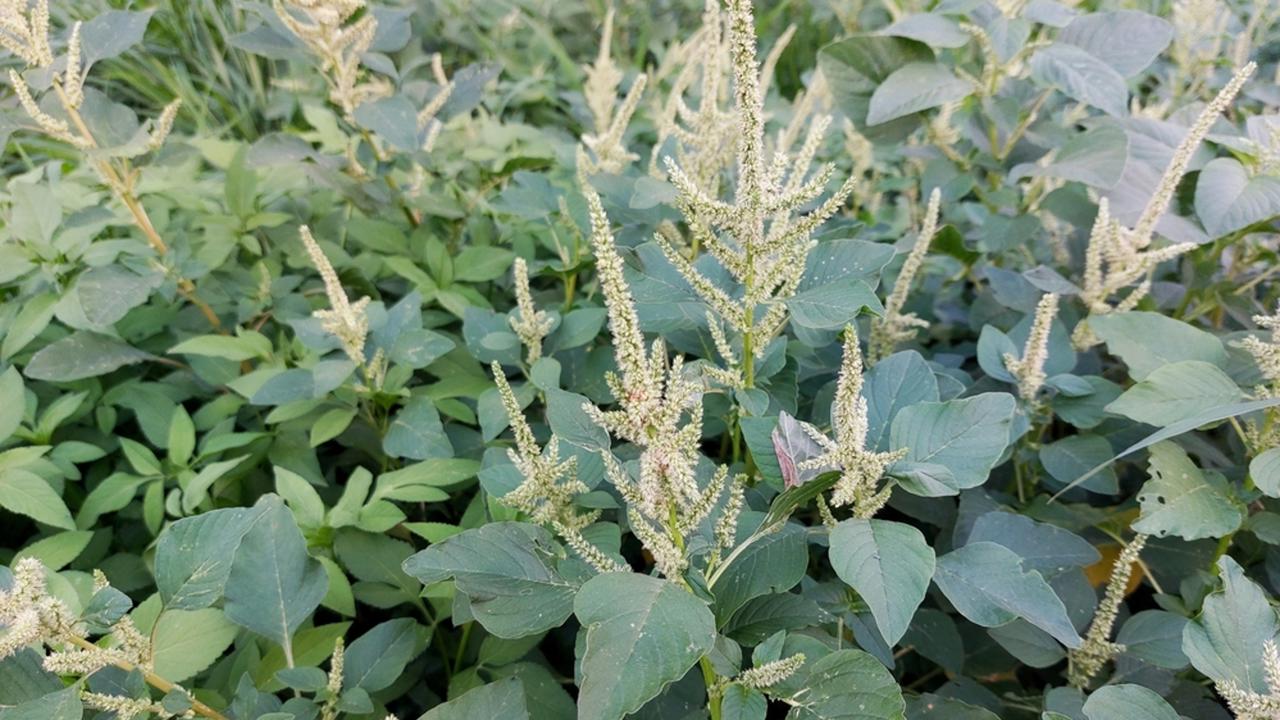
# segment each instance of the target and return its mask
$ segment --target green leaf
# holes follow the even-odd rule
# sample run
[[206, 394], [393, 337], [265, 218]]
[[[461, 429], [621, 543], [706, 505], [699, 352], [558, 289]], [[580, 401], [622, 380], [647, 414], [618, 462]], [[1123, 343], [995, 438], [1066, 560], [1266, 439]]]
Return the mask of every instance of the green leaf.
[[7, 440], [20, 426], [25, 414], [26, 406], [26, 397], [24, 383], [16, 367], [11, 367], [0, 374], [0, 442]]
[[507, 248], [488, 246], [474, 246], [463, 249], [454, 260], [456, 271], [456, 279], [465, 282], [487, 282], [503, 276], [511, 266], [515, 254]]
[[1021, 558], [1011, 550], [999, 544], [984, 541], [969, 544], [938, 558], [934, 579], [944, 594], [964, 617], [983, 627], [998, 627], [1020, 617], [1048, 633], [1068, 647], [1079, 647], [1082, 641], [1072, 624], [1063, 603], [1038, 571], [1024, 569]]
[[0, 720], [81, 720], [84, 712], [83, 704], [80, 698], [81, 688], [78, 684], [22, 703], [10, 708], [0, 711]]
[[835, 282], [798, 293], [786, 301], [794, 322], [802, 327], [818, 330], [830, 330], [844, 327], [866, 307], [879, 314], [883, 309], [871, 286], [860, 280], [849, 280], [841, 282]]
[[137, 349], [116, 338], [88, 331], [76, 331], [71, 335], [46, 346], [34, 354], [24, 370], [27, 377], [34, 379], [61, 382], [76, 380], [102, 375], [127, 365], [139, 363], [154, 358], [151, 354]]
[[1077, 46], [1060, 42], [1056, 42], [1037, 51], [1031, 56], [1030, 65], [1032, 78], [1042, 84], [1056, 87], [1075, 100], [1094, 106], [1115, 117], [1126, 116], [1129, 93], [1124, 77], [1109, 65]]
[[1172, 442], [1164, 442], [1150, 448], [1149, 479], [1144, 485], [1137, 498], [1141, 506], [1141, 516], [1131, 525], [1135, 531], [1162, 537], [1173, 534], [1187, 540], [1222, 537], [1236, 530], [1244, 520], [1244, 512], [1226, 491], [1225, 483], [1210, 481], [1180, 446]]
[[421, 460], [437, 457], [452, 457], [453, 447], [445, 432], [434, 403], [429, 397], [415, 397], [408, 402], [395, 417], [383, 440], [383, 451], [393, 457]]
[[[1051, 477], [1060, 484], [1069, 483], [1101, 464], [1107, 463], [1113, 454], [1112, 446], [1104, 437], [1091, 434], [1078, 434], [1069, 436], [1042, 446], [1039, 456], [1042, 464]], [[1103, 494], [1114, 494], [1118, 492], [1117, 478], [1114, 469], [1104, 464], [1104, 469], [1083, 484], [1084, 489]]]
[[67, 530], [75, 530], [76, 526], [64, 501], [52, 487], [43, 478], [28, 470], [20, 468], [0, 469], [0, 506], [11, 512], [27, 516], [43, 523]]
[[1118, 127], [1104, 125], [1095, 127], [1073, 136], [1060, 147], [1047, 165], [1029, 163], [1015, 167], [1011, 174], [1014, 180], [1024, 177], [1050, 177], [1079, 182], [1101, 189], [1111, 189], [1121, 178], [1128, 161], [1129, 147], [1128, 134]]
[[762, 537], [754, 537], [746, 548], [726, 565], [712, 581], [711, 589], [715, 598], [715, 612], [717, 619], [723, 622], [750, 599], [771, 593], [789, 590], [801, 581], [805, 574], [808, 554], [805, 530], [798, 525], [788, 524]]
[[1144, 12], [1121, 9], [1121, 11], [1083, 13], [1075, 17], [1057, 36], [1057, 41], [1077, 46], [1104, 62], [1125, 78], [1133, 77], [1149, 66], [1169, 44], [1174, 36], [1173, 27], [1168, 21]]
[[418, 720], [479, 720], [483, 718], [498, 718], [514, 720], [529, 720], [529, 714], [522, 682], [518, 677], [510, 677], [475, 688], [450, 701], [437, 706], [421, 716]]
[[343, 676], [343, 689], [358, 687], [370, 693], [375, 693], [388, 687], [398, 679], [409, 661], [413, 659], [419, 647], [420, 637], [423, 633], [419, 625], [411, 619], [400, 618], [380, 623], [355, 641], [346, 649]]
[[268, 356], [272, 349], [269, 342], [264, 342], [265, 338], [260, 334], [246, 332], [237, 337], [222, 335], [205, 335], [193, 337], [174, 346], [168, 350], [168, 354], [181, 354], [220, 358], [238, 362]]
[[398, 94], [363, 103], [356, 108], [353, 114], [355, 120], [359, 125], [372, 132], [398, 150], [412, 153], [420, 150], [423, 144], [423, 135], [417, 120], [417, 109], [412, 101], [402, 94]]
[[1280, 446], [1265, 451], [1254, 458], [1249, 465], [1249, 474], [1259, 490], [1271, 497], [1280, 497]]
[[862, 395], [867, 399], [868, 425], [866, 446], [882, 452], [890, 448], [890, 430], [893, 420], [903, 409], [922, 402], [938, 402], [940, 398], [937, 378], [923, 357], [916, 351], [903, 351], [894, 354], [876, 363], [865, 375]]
[[876, 88], [870, 99], [866, 121], [868, 125], [877, 125], [901, 117], [963, 99], [972, 93], [974, 88], [972, 83], [957, 77], [947, 66], [937, 62], [925, 63], [908, 63], [894, 71]]
[[554, 563], [561, 552], [549, 533], [541, 527], [527, 523], [499, 522], [461, 533], [429, 547], [404, 561], [404, 571], [426, 585], [454, 578], [458, 591], [470, 596], [472, 613], [485, 629], [497, 636], [511, 639], [542, 632], [561, 625], [572, 613], [576, 586], [560, 575]]
[[937, 403], [921, 402], [901, 410], [891, 424], [890, 447], [896, 449], [907, 448], [907, 461], [940, 465], [950, 471], [959, 489], [976, 487], [985, 482], [990, 471], [1000, 459], [1009, 443], [1010, 428], [1016, 407], [1013, 397], [1006, 393], [984, 393], [973, 397]]
[[230, 459], [207, 464], [187, 482], [182, 495], [182, 508], [185, 513], [192, 513], [208, 496], [208, 491], [216, 482], [243, 462], [250, 455], [242, 455]]
[[828, 654], [805, 668], [807, 681], [803, 690], [788, 701], [794, 705], [787, 716], [787, 720], [904, 720], [906, 705], [900, 688], [890, 672], [870, 654], [859, 650], [847, 649]]
[[195, 447], [196, 433], [192, 419], [181, 404], [175, 406], [173, 414], [171, 418], [168, 435], [168, 454], [171, 461], [185, 467], [189, 462]]
[[26, 546], [15, 556], [15, 560], [24, 557], [35, 557], [49, 570], [56, 571], [61, 569], [81, 555], [93, 537], [94, 533], [86, 530], [74, 530], [58, 533], [38, 540]]
[[156, 584], [166, 609], [194, 610], [210, 606], [221, 598], [237, 548], [257, 517], [260, 509], [229, 508], [215, 510], [179, 520], [166, 527], [158, 537], [155, 561]]
[[1273, 407], [1280, 406], [1280, 398], [1265, 399], [1231, 404], [1209, 410], [1200, 415], [1173, 424], [1148, 436], [1142, 440], [1130, 446], [1105, 462], [1093, 468], [1070, 483], [1053, 496], [1052, 501], [1069, 490], [1085, 482], [1091, 477], [1121, 458], [1155, 444], [1209, 424], [1225, 419]]
[[155, 667], [155, 672], [174, 682], [181, 682], [207, 669], [229, 648], [239, 633], [239, 628], [225, 618], [222, 611], [212, 608], [206, 608], [192, 611], [167, 610], [159, 616], [152, 631]]
[[586, 645], [582, 660], [583, 677], [578, 698], [579, 720], [617, 720], [638, 710], [670, 683], [680, 679], [713, 646], [716, 635], [714, 618], [706, 604], [673, 582], [633, 573], [606, 573], [594, 577], [583, 585], [574, 602], [574, 612], [586, 630]]
[[903, 38], [865, 34], [858, 34], [823, 47], [819, 53], [818, 64], [829, 84], [838, 105], [860, 131], [870, 125], [866, 120], [871, 96], [882, 82], [897, 69], [914, 62], [928, 63], [934, 60], [934, 55], [924, 43]]
[[83, 25], [81, 30], [82, 62], [85, 72], [97, 61], [112, 58], [122, 54], [142, 40], [154, 10], [138, 11], [110, 10], [98, 14]]
[[1180, 716], [1160, 695], [1145, 687], [1133, 684], [1115, 684], [1102, 687], [1092, 693], [1084, 704], [1083, 712], [1087, 720], [1179, 720]]
[[1196, 360], [1173, 363], [1157, 368], [1107, 406], [1106, 410], [1157, 427], [1163, 427], [1200, 414], [1209, 409], [1242, 400], [1244, 395], [1234, 381], [1216, 365]]
[[328, 582], [322, 565], [308, 555], [305, 541], [291, 513], [277, 496], [268, 495], [259, 501], [261, 508], [249, 531], [245, 534], [235, 555], [225, 588], [225, 612], [230, 621], [272, 640], [290, 654], [293, 634], [318, 606], [327, 592]]
[[1256, 175], [1252, 177], [1243, 165], [1235, 158], [1217, 158], [1207, 163], [1201, 170], [1197, 181], [1194, 201], [1197, 214], [1211, 238], [1222, 237], [1257, 223], [1267, 221], [1280, 215], [1280, 178], [1270, 175]]
[[1184, 322], [1153, 312], [1126, 312], [1091, 317], [1088, 321], [1090, 329], [1106, 343], [1110, 352], [1118, 356], [1128, 365], [1131, 376], [1136, 380], [1143, 380], [1160, 367], [1183, 361], [1197, 360], [1223, 367], [1226, 363], [1226, 352], [1221, 340]]
[[141, 276], [118, 265], [108, 265], [90, 269], [80, 275], [76, 283], [76, 291], [86, 319], [93, 325], [99, 327], [110, 326], [125, 317], [129, 310], [146, 302], [152, 290], [163, 280], [163, 276], [157, 273]]
[[894, 645], [905, 634], [917, 609], [924, 598], [935, 568], [935, 554], [920, 531], [907, 524], [883, 520], [850, 519], [841, 522], [832, 530], [828, 554], [832, 565], [838, 576], [855, 590], [869, 606], [878, 627], [887, 644]]
[[1204, 598], [1201, 616], [1186, 626], [1183, 632], [1182, 649], [1196, 670], [1218, 683], [1232, 682], [1245, 691], [1267, 694], [1269, 690], [1263, 659], [1263, 643], [1280, 639], [1280, 622], [1264, 591], [1245, 575], [1243, 568], [1229, 555], [1225, 555], [1216, 562], [1223, 589]]
[[1070, 569], [1089, 566], [1098, 562], [1101, 558], [1097, 550], [1085, 539], [1065, 529], [1010, 512], [994, 511], [979, 516], [972, 526], [967, 541], [971, 543], [983, 541], [993, 542], [1014, 551], [1020, 558], [1024, 568], [1037, 571], [1046, 577], [1052, 577]]

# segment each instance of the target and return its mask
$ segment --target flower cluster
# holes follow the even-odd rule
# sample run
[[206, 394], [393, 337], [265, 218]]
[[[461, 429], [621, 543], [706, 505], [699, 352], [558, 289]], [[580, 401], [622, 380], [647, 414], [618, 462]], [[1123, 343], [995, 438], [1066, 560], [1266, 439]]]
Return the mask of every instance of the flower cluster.
[[1104, 596], [1096, 611], [1080, 648], [1069, 651], [1069, 663], [1068, 678], [1072, 687], [1085, 688], [1105, 664], [1125, 650], [1124, 646], [1109, 640], [1118, 616], [1121, 603], [1127, 591], [1133, 567], [1148, 539], [1148, 535], [1138, 534], [1123, 549], [1113, 564]]
[[516, 441], [515, 448], [508, 448], [508, 456], [524, 479], [518, 487], [501, 498], [502, 502], [527, 514], [535, 521], [549, 526], [559, 534], [576, 554], [600, 572], [623, 571], [628, 569], [587, 541], [581, 531], [599, 517], [599, 510], [580, 514], [573, 504], [574, 497], [590, 489], [576, 477], [577, 458], [560, 459], [559, 440], [553, 434], [544, 451], [537, 443], [532, 430], [525, 419], [518, 401], [499, 364], [494, 362], [491, 370]]
[[[1085, 261], [1084, 285], [1081, 297], [1092, 315], [1131, 310], [1147, 295], [1151, 286], [1151, 277], [1159, 263], [1179, 256], [1195, 247], [1194, 243], [1179, 243], [1156, 249], [1150, 249], [1156, 228], [1195, 152], [1217, 119], [1227, 108], [1257, 67], [1250, 62], [1236, 72], [1232, 79], [1202, 111], [1176, 149], [1155, 190], [1132, 229], [1126, 228], [1111, 217], [1106, 199], [1102, 200], [1089, 238]], [[1083, 350], [1096, 344], [1097, 340], [1085, 321], [1077, 325], [1072, 339], [1077, 349]], [[1113, 305], [1111, 299], [1135, 283], [1139, 284]]]
[[299, 235], [313, 264], [321, 276], [330, 308], [314, 311], [313, 315], [321, 321], [322, 328], [338, 339], [345, 353], [357, 367], [366, 367], [364, 347], [368, 333], [367, 307], [371, 298], [363, 297], [353, 303], [348, 298], [336, 271], [314, 238], [308, 226], [299, 226]]
[[721, 543], [732, 543], [742, 499], [733, 497], [740, 492], [741, 477], [729, 481], [727, 468], [719, 468], [705, 488], [699, 488], [697, 473], [702, 426], [701, 387], [678, 356], [668, 362], [665, 345], [658, 339], [647, 351], [634, 302], [623, 273], [623, 265], [599, 197], [587, 187], [586, 193], [592, 225], [592, 239], [619, 371], [606, 377], [620, 408], [606, 411], [587, 404], [583, 410], [615, 437], [641, 447], [638, 479], [633, 480], [630, 473], [606, 452], [606, 466], [609, 477], [629, 504], [628, 517], [634, 533], [651, 552], [660, 570], [669, 577], [678, 577], [688, 564], [682, 537], [712, 514], [727, 484], [731, 484], [729, 506], [721, 517], [716, 536]]
[[[739, 283], [743, 293], [737, 297], [710, 280], [662, 232], [654, 237], [668, 259], [716, 314], [732, 329], [742, 335], [744, 384], [753, 384], [751, 369], [754, 358], [762, 355], [767, 341], [781, 330], [787, 318], [785, 301], [795, 292], [814, 242], [811, 233], [839, 210], [852, 191], [853, 178], [809, 213], [794, 218], [796, 211], [818, 199], [834, 173], [831, 164], [810, 175], [809, 168], [831, 120], [827, 115], [812, 118], [804, 141], [794, 153], [778, 152], [767, 158], [761, 72], [756, 58], [754, 21], [750, 3], [743, 0], [729, 2], [728, 35], [734, 82], [737, 180], [732, 202], [718, 199], [718, 184], [707, 178], [719, 175], [697, 165], [683, 165], [669, 157], [665, 164], [695, 247], [704, 247]], [[756, 313], [761, 306], [768, 307], [763, 314]]]
[[550, 331], [554, 323], [554, 319], [547, 312], [536, 309], [531, 295], [527, 263], [523, 258], [518, 257], [514, 260], [512, 277], [517, 303], [518, 317], [513, 316], [509, 318], [509, 324], [526, 348], [526, 361], [530, 364], [535, 363], [542, 355], [542, 341]]
[[786, 658], [766, 663], [742, 672], [734, 681], [738, 684], [747, 688], [759, 690], [771, 687], [784, 681], [790, 677], [804, 665], [807, 657], [802, 653], [796, 653]]
[[361, 64], [361, 56], [368, 51], [375, 37], [377, 26], [376, 18], [368, 12], [352, 23], [347, 22], [366, 5], [364, 0], [275, 0], [275, 11], [283, 25], [293, 33], [319, 61], [322, 72], [329, 86], [329, 99], [351, 119], [356, 107], [368, 100], [384, 96], [390, 93], [390, 86], [383, 82], [363, 80]]
[[1032, 326], [1021, 357], [1017, 358], [1010, 353], [1003, 357], [1004, 364], [1016, 380], [1019, 396], [1027, 403], [1034, 404], [1046, 378], [1044, 368], [1048, 355], [1048, 346], [1051, 329], [1058, 310], [1059, 296], [1055, 294], [1045, 294], [1038, 303]]
[[593, 158], [586, 158], [583, 170], [589, 174], [599, 171], [617, 173], [640, 156], [629, 151], [624, 142], [625, 131], [642, 98], [647, 81], [646, 74], [639, 74], [632, 83], [621, 104], [615, 108], [617, 95], [623, 76], [611, 56], [614, 9], [610, 7], [605, 17], [599, 51], [594, 64], [584, 68], [587, 78], [584, 88], [584, 98], [593, 120], [594, 133], [582, 136], [582, 143], [592, 152]]
[[867, 400], [862, 396], [863, 366], [856, 330], [851, 324], [844, 331], [843, 358], [831, 410], [833, 440], [808, 423], [800, 423], [807, 433], [823, 450], [822, 454], [799, 463], [797, 469], [802, 470], [837, 468], [841, 474], [832, 491], [831, 504], [838, 507], [851, 506], [855, 518], [870, 518], [886, 504], [891, 494], [892, 487], [880, 488], [880, 482], [888, 467], [906, 455], [906, 449], [880, 453], [865, 446], [869, 426]]
[[913, 338], [918, 328], [928, 327], [928, 323], [913, 314], [903, 312], [913, 282], [923, 264], [930, 244], [937, 230], [940, 211], [941, 193], [936, 187], [930, 195], [920, 232], [897, 277], [892, 290], [886, 300], [883, 316], [872, 320], [869, 344], [869, 359], [873, 364], [892, 354], [898, 344]]

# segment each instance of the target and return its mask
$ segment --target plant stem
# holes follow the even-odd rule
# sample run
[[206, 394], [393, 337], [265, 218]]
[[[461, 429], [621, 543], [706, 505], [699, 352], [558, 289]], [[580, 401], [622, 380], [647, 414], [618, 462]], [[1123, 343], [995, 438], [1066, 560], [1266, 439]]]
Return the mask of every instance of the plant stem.
[[[113, 662], [114, 666], [126, 672], [139, 671], [146, 682], [153, 687], [164, 693], [168, 693], [180, 687], [146, 669], [125, 661]], [[229, 720], [227, 717], [196, 699], [188, 693], [187, 694], [191, 702], [191, 710], [197, 714], [212, 720]], [[67, 640], [82, 649], [90, 651], [100, 651], [102, 648], [84, 639], [73, 636], [68, 636]]]

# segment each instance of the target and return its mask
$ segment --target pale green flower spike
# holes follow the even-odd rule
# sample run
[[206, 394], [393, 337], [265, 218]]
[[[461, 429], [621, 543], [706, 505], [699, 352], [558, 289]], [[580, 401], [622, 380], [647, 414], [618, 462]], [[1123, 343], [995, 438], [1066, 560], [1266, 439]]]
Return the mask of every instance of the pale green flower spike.
[[319, 59], [321, 71], [329, 87], [329, 98], [351, 120], [356, 107], [369, 100], [389, 95], [392, 89], [388, 83], [381, 81], [366, 81], [362, 79], [361, 57], [370, 47], [376, 34], [377, 22], [372, 13], [366, 13], [349, 26], [346, 22], [366, 5], [364, 0], [274, 0], [274, 8], [282, 24], [301, 41], [308, 50]]
[[1003, 358], [1006, 367], [1016, 380], [1019, 396], [1026, 402], [1034, 405], [1037, 401], [1037, 396], [1046, 379], [1044, 368], [1048, 355], [1048, 346], [1051, 329], [1058, 310], [1059, 296], [1055, 294], [1045, 294], [1038, 303], [1032, 327], [1020, 359], [1012, 354], [1005, 354]]
[[760, 690], [771, 687], [784, 681], [790, 677], [804, 665], [807, 657], [802, 653], [797, 653], [785, 658], [774, 661], [746, 670], [733, 681], [744, 687]]
[[27, 65], [40, 68], [48, 67], [53, 64], [54, 58], [49, 41], [49, 22], [50, 18], [48, 0], [36, 0], [33, 5], [26, 0], [0, 0], [0, 46], [22, 59]]
[[313, 316], [319, 319], [324, 330], [338, 339], [345, 353], [357, 367], [366, 367], [364, 349], [368, 331], [367, 307], [371, 298], [363, 297], [353, 303], [349, 300], [335, 270], [313, 236], [308, 226], [299, 226], [299, 234], [313, 264], [322, 277], [330, 309], [313, 311]]
[[[1111, 217], [1107, 200], [1103, 197], [1089, 238], [1085, 261], [1084, 287], [1081, 296], [1091, 315], [1130, 311], [1150, 292], [1151, 275], [1160, 263], [1179, 256], [1196, 247], [1196, 243], [1184, 242], [1157, 249], [1148, 249], [1154, 237], [1157, 222], [1164, 213], [1195, 152], [1218, 118], [1229, 106], [1256, 68], [1255, 63], [1249, 63], [1236, 72], [1232, 79], [1201, 112], [1175, 151], [1156, 188], [1132, 229], [1126, 228]], [[1086, 317], [1075, 329], [1071, 340], [1079, 351], [1097, 344], [1098, 340], [1089, 327]], [[1137, 286], [1114, 305], [1110, 299], [1136, 282]]]
[[636, 77], [620, 105], [617, 105], [617, 92], [623, 76], [611, 57], [611, 43], [615, 11], [611, 6], [606, 13], [599, 50], [595, 63], [584, 68], [587, 78], [584, 88], [584, 98], [593, 119], [594, 133], [582, 136], [582, 141], [594, 157], [588, 158], [585, 172], [591, 174], [600, 171], [616, 174], [640, 157], [626, 149], [623, 137], [633, 115], [638, 107], [647, 83], [647, 76], [642, 73]]
[[335, 642], [333, 652], [330, 658], [330, 667], [326, 681], [326, 690], [328, 695], [321, 709], [320, 720], [336, 720], [339, 714], [338, 705], [342, 688], [345, 659], [345, 642], [342, 637], [338, 637]]
[[854, 518], [869, 518], [875, 515], [889, 499], [893, 487], [880, 488], [879, 484], [887, 468], [907, 455], [905, 448], [889, 452], [878, 452], [865, 446], [869, 425], [867, 400], [862, 395], [863, 367], [856, 329], [851, 324], [844, 331], [843, 359], [831, 410], [834, 441], [809, 424], [801, 422], [801, 426], [824, 450], [822, 455], [800, 463], [799, 469], [837, 469], [842, 473], [832, 490], [831, 505], [836, 507], [851, 506]]
[[940, 211], [941, 191], [936, 187], [931, 193], [919, 234], [896, 279], [892, 290], [886, 300], [883, 316], [872, 320], [868, 352], [869, 360], [873, 364], [891, 355], [898, 344], [914, 338], [918, 328], [928, 327], [928, 323], [912, 313], [903, 312], [912, 284], [928, 253], [929, 246], [937, 230]]
[[[767, 341], [780, 331], [788, 318], [785, 302], [795, 291], [814, 243], [810, 233], [839, 210], [852, 191], [853, 179], [848, 179], [840, 189], [807, 215], [792, 217], [797, 210], [818, 198], [834, 172], [829, 164], [810, 176], [809, 168], [830, 119], [823, 115], [812, 120], [806, 140], [794, 154], [780, 152], [766, 158], [761, 74], [756, 58], [754, 22], [749, 1], [735, 0], [729, 3], [729, 44], [735, 96], [737, 185], [731, 202], [718, 199], [718, 185], [707, 180], [702, 168], [680, 164], [676, 159], [666, 158], [665, 164], [695, 247], [704, 247], [742, 286], [741, 298], [732, 297], [701, 273], [685, 253], [660, 232], [654, 238], [670, 261], [709, 307], [742, 337], [743, 385], [754, 386], [753, 361], [763, 355]], [[768, 308], [761, 316], [756, 310], [762, 306]]]
[[513, 285], [516, 295], [518, 316], [509, 317], [509, 324], [526, 348], [526, 362], [533, 365], [542, 355], [542, 341], [550, 331], [555, 321], [547, 312], [536, 309], [531, 295], [527, 264], [523, 258], [517, 257], [514, 262], [512, 272]]
[[1109, 661], [1125, 650], [1124, 646], [1110, 641], [1111, 634], [1127, 589], [1133, 567], [1148, 539], [1148, 535], [1138, 534], [1123, 548], [1113, 565], [1103, 599], [1096, 610], [1081, 647], [1068, 652], [1069, 665], [1068, 674], [1069, 683], [1076, 688], [1084, 689]]

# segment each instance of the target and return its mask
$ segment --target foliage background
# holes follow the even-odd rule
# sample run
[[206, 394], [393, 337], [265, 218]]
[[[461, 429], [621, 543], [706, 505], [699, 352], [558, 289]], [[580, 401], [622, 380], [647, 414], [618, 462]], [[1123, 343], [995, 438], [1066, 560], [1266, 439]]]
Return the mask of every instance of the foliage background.
[[[77, 673], [48, 668], [63, 642], [34, 643], [0, 660], [0, 719], [105, 715], [103, 696], [131, 699], [158, 717], [200, 706], [233, 718], [662, 717], [1265, 718], [1280, 705], [1275, 594], [1280, 591], [1280, 439], [1276, 435], [1276, 218], [1280, 213], [1280, 100], [1274, 3], [849, 2], [800, 0], [755, 5], [760, 59], [771, 56], [764, 105], [770, 149], [796, 118], [833, 117], [813, 156], [835, 167], [824, 198], [852, 176], [852, 197], [817, 231], [792, 294], [775, 299], [790, 319], [736, 387], [713, 370], [745, 371], [718, 350], [705, 301], [653, 238], [659, 231], [693, 236], [689, 204], [657, 158], [692, 152], [661, 120], [681, 68], [702, 60], [681, 46], [705, 20], [701, 3], [619, 2], [609, 35], [619, 103], [642, 71], [649, 82], [621, 138], [636, 160], [585, 172], [579, 147], [597, 128], [587, 94], [608, 9], [600, 2], [523, 0], [356, 3], [352, 22], [375, 16], [378, 32], [356, 62], [374, 92], [345, 112], [323, 66], [266, 3], [204, 0], [122, 3], [76, 0], [51, 7], [55, 71], [64, 71], [72, 23], [81, 19], [90, 149], [50, 137], [10, 93], [3, 102], [5, 188], [0, 199], [0, 562], [42, 561], [48, 590], [99, 639], [127, 612], [146, 638], [145, 661]], [[701, 491], [720, 467], [747, 478], [733, 561], [710, 573], [716, 520], [730, 512], [730, 490], [680, 540], [684, 571], [666, 572], [655, 542], [639, 537], [611, 461], [637, 474], [645, 446], [612, 438], [582, 407], [618, 405], [605, 374], [619, 366], [585, 188], [601, 196], [643, 332], [686, 359], [703, 418], [692, 459]], [[873, 520], [813, 501], [826, 473], [803, 494], [784, 493], [812, 439], [791, 419], [838, 427], [843, 328], [870, 339], [887, 311], [924, 321], [861, 374], [869, 418], [866, 451], [901, 454], [880, 478], [892, 495]], [[573, 513], [601, 512], [578, 536], [632, 573], [603, 573], [553, 524], [502, 499], [522, 482], [507, 452], [518, 440], [490, 370], [497, 362], [539, 441], [576, 460]], [[1187, 243], [1099, 297], [1085, 266], [1101, 199], [1127, 232], [1151, 219], [1153, 252]], [[298, 227], [308, 225], [350, 299], [370, 298], [359, 363], [315, 312], [335, 307]], [[1202, 110], [1249, 60], [1257, 70], [1167, 183], [1161, 180]], [[534, 363], [519, 331], [517, 258], [527, 265], [532, 302], [549, 327]], [[1041, 326], [1041, 387], [1020, 391], [1043, 296], [1059, 296]], [[716, 197], [732, 201], [743, 163], [732, 147], [716, 153]], [[928, 251], [898, 308], [889, 299], [921, 234]], [[742, 673], [799, 655], [803, 664], [768, 682]], [[734, 293], [733, 280], [703, 247], [697, 269]], [[647, 642], [626, 631], [626, 611], [658, 617]], [[1132, 572], [1114, 560], [1137, 533], [1150, 536]], [[181, 101], [163, 146], [144, 148], [173, 99]], [[56, 118], [47, 72], [23, 75]], [[727, 64], [720, 127], [737, 128]], [[1101, 653], [1104, 668], [1079, 682], [1083, 648]], [[936, 233], [920, 231], [933, 192], [942, 200]], [[127, 198], [142, 205], [164, 247], [141, 228]], [[126, 189], [105, 181], [100, 162], [121, 170]], [[159, 687], [134, 664], [192, 692]], [[753, 355], [730, 327], [732, 353]], [[331, 661], [344, 637], [344, 669]]]

